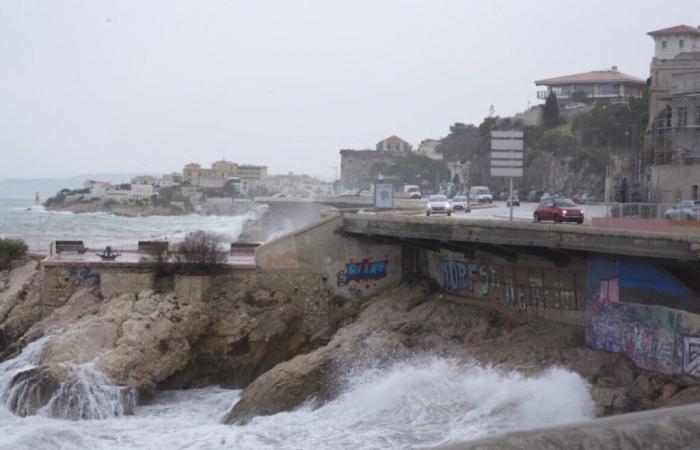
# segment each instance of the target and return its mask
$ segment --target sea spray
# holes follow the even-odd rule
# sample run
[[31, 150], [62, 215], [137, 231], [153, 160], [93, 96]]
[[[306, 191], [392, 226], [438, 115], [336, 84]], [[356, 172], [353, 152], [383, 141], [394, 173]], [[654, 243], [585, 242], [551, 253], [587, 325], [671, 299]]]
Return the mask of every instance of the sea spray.
[[[44, 345], [51, 337], [44, 337], [31, 343], [17, 356], [0, 364], [0, 401], [5, 408], [21, 416], [25, 416], [36, 413], [48, 417], [76, 420], [83, 419], [105, 419], [131, 413], [136, 405], [137, 397], [136, 392], [132, 389], [114, 385], [106, 376], [95, 369], [94, 364], [90, 362], [78, 365], [64, 363], [56, 365], [54, 369], [62, 375], [60, 383], [52, 379], [50, 375], [45, 375], [39, 366], [41, 354]], [[46, 400], [47, 391], [52, 391]], [[50, 386], [53, 382], [58, 386]]]
[[7, 447], [20, 450], [50, 448], [113, 450], [127, 448], [139, 450], [159, 450], [165, 448], [194, 449], [288, 449], [311, 448], [340, 449], [383, 449], [425, 447], [474, 439], [499, 433], [590, 419], [593, 415], [593, 405], [585, 380], [573, 372], [558, 368], [546, 370], [539, 375], [529, 376], [442, 358], [417, 358], [349, 371], [340, 381], [340, 396], [316, 408], [309, 404], [292, 411], [256, 418], [244, 426], [221, 425], [220, 419], [240, 396], [240, 391], [211, 388], [159, 392], [151, 404], [136, 407], [134, 414], [92, 421], [66, 421], [37, 416], [22, 418], [10, 415], [0, 415], [0, 435]]

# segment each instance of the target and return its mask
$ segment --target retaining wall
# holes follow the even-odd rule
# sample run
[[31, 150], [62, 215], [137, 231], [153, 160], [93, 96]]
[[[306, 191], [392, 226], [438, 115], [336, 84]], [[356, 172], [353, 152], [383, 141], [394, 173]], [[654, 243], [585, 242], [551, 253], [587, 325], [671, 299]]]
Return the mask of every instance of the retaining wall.
[[329, 288], [337, 295], [347, 298], [358, 298], [372, 296], [400, 280], [402, 273], [402, 254], [400, 245], [382, 243], [370, 238], [347, 237], [342, 232], [343, 219], [341, 215], [331, 215], [315, 223], [259, 247], [256, 252], [256, 262], [259, 267], [268, 270], [306, 270], [321, 274]]
[[536, 316], [555, 321], [579, 325], [585, 325], [587, 267], [585, 260], [575, 259], [566, 267], [558, 268], [548, 260], [526, 255], [518, 254], [517, 263], [508, 262], [505, 258], [478, 251], [471, 252], [435, 251], [422, 250], [419, 254], [421, 272], [438, 283], [443, 289], [459, 295], [478, 300], [485, 306], [525, 315]]

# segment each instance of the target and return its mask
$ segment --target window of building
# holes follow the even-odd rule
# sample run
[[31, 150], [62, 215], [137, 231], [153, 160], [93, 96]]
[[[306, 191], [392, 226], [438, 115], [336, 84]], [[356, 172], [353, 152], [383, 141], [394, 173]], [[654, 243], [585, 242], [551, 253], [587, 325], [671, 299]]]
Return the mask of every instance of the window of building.
[[687, 108], [685, 107], [681, 107], [677, 108], [677, 126], [680, 127], [686, 127], [687, 125]]
[[696, 126], [700, 126], [700, 105], [699, 105], [695, 107], [695, 124]]
[[619, 85], [617, 84], [601, 84], [599, 87], [599, 94], [605, 96], [615, 96], [619, 94]]
[[679, 47], [680, 49], [684, 48], [684, 40], [680, 39], [682, 40], [679, 40]]
[[667, 42], [666, 41], [662, 41], [662, 48], [665, 49], [666, 49], [667, 45]]

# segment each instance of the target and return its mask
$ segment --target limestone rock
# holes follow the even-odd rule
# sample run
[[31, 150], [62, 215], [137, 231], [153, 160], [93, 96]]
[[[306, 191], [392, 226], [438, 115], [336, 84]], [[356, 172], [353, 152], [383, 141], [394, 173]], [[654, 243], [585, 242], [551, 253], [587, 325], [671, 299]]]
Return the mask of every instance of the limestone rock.
[[13, 354], [18, 350], [17, 340], [32, 326], [41, 319], [41, 274], [38, 269], [38, 263], [33, 260], [29, 260], [10, 271], [3, 272], [3, 288], [0, 292], [0, 361]]

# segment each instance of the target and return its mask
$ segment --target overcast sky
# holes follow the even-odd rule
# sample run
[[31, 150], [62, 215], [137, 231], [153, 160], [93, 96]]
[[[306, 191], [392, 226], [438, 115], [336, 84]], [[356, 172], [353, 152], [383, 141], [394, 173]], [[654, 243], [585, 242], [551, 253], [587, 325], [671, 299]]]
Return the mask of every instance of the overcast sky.
[[513, 1], [421, 0], [212, 1], [166, 0], [62, 1], [0, 0], [0, 178], [64, 176], [96, 172], [157, 173], [178, 170], [190, 160], [208, 165], [221, 157], [238, 162], [268, 165], [271, 173], [302, 172], [332, 177], [341, 148], [372, 148], [378, 140], [396, 133], [416, 146], [422, 139], [443, 137], [453, 122], [479, 123], [493, 104], [498, 115], [511, 115], [537, 102], [535, 79], [619, 66], [620, 71], [646, 79], [654, 47], [648, 31], [678, 24], [700, 25], [700, 11], [695, 0], [577, 0]]

